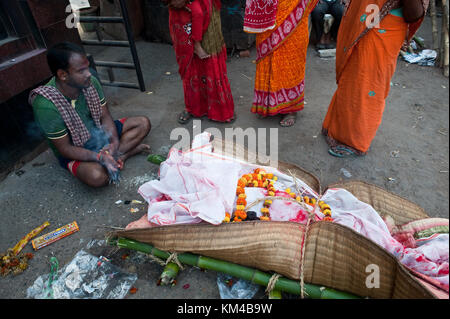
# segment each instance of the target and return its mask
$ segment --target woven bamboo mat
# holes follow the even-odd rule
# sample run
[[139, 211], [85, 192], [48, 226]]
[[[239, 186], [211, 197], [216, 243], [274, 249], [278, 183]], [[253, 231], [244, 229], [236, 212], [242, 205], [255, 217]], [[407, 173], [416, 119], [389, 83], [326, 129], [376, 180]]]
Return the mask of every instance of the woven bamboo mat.
[[[114, 236], [123, 237], [150, 244], [159, 249], [171, 252], [189, 252], [235, 263], [269, 272], [273, 272], [294, 280], [300, 280], [301, 268], [301, 249], [304, 236], [305, 225], [289, 222], [274, 222], [252, 221], [248, 222], [222, 224], [218, 226], [207, 224], [165, 226], [146, 229], [138, 229], [113, 232]], [[306, 245], [305, 251], [304, 276], [305, 282], [324, 286], [370, 298], [433, 298], [432, 294], [389, 253], [366, 238], [342, 225], [326, 222], [319, 222], [311, 225], [305, 239]], [[380, 277], [380, 288], [370, 288], [365, 284], [369, 273], [365, 271], [369, 265], [378, 265]]]
[[[366, 297], [387, 299], [388, 298], [436, 298], [431, 289], [427, 289], [425, 284], [412, 275], [395, 257], [381, 247], [349, 228], [335, 223], [321, 222], [310, 224], [305, 238], [305, 225], [289, 222], [277, 222], [251, 221], [239, 223], [225, 223], [217, 226], [206, 223], [191, 225], [175, 225], [113, 232], [111, 235], [128, 238], [153, 245], [159, 249], [171, 252], [188, 252], [219, 259], [262, 270], [279, 274], [291, 279], [299, 280], [301, 275], [302, 243], [306, 243], [304, 254], [303, 276], [305, 282], [324, 286]], [[396, 224], [400, 224], [429, 217], [421, 207], [379, 187], [358, 180], [332, 185], [327, 188], [345, 188], [360, 200], [373, 206], [382, 216], [389, 215], [395, 220]], [[323, 189], [318, 179], [312, 174], [295, 165], [280, 162], [277, 169], [287, 174], [292, 173], [319, 193]], [[213, 143], [215, 152], [243, 159], [249, 158], [246, 149], [235, 144], [226, 151], [226, 142], [216, 139]], [[380, 277], [380, 288], [367, 288], [366, 281], [369, 274], [366, 268], [371, 265], [378, 265]]]

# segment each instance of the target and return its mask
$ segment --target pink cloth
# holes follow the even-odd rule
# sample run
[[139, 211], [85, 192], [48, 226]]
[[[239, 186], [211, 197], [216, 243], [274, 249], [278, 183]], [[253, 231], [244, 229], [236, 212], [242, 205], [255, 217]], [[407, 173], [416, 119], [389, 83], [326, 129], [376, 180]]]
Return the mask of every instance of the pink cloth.
[[[407, 268], [422, 281], [426, 281], [430, 285], [440, 288], [442, 293], [434, 294], [440, 298], [448, 296], [449, 286], [449, 234], [435, 234], [427, 238], [416, 240], [414, 248], [406, 246], [407, 242], [400, 242], [394, 237], [398, 229], [409, 229], [412, 224], [407, 224], [403, 227], [395, 227], [392, 235], [389, 226], [371, 206], [359, 200], [346, 190], [342, 189], [330, 189], [320, 198], [331, 207], [334, 222], [351, 228], [391, 253]], [[270, 209], [272, 221], [291, 221], [306, 224], [308, 216], [307, 211], [297, 204], [284, 201], [274, 201]], [[321, 220], [324, 216], [316, 207], [314, 221]], [[438, 222], [442, 225], [442, 219], [431, 219], [428, 225], [433, 226]], [[277, 196], [289, 196], [284, 192], [277, 192]]]
[[376, 211], [369, 205], [360, 201], [349, 192], [343, 189], [330, 189], [320, 198], [327, 203], [331, 208], [333, 216], [335, 222], [353, 229], [362, 235], [368, 238], [395, 256], [402, 264], [413, 272], [420, 273], [423, 279], [428, 279], [429, 282], [448, 292], [449, 290], [449, 234], [440, 234], [431, 236], [428, 238], [417, 241], [417, 248], [409, 248], [404, 246], [392, 236], [387, 225]]
[[[202, 153], [192, 152], [182, 153], [172, 149], [167, 160], [160, 165], [160, 180], [153, 180], [142, 185], [138, 190], [139, 194], [149, 203], [148, 212], [148, 221], [153, 224], [160, 225], [199, 223], [203, 220], [212, 224], [220, 224], [223, 220], [226, 212], [232, 211], [235, 195], [235, 186], [241, 166], [232, 161], [225, 161], [220, 158], [207, 157], [211, 150], [210, 144], [201, 149], [207, 154], [203, 157]], [[223, 174], [224, 170], [228, 174]]]

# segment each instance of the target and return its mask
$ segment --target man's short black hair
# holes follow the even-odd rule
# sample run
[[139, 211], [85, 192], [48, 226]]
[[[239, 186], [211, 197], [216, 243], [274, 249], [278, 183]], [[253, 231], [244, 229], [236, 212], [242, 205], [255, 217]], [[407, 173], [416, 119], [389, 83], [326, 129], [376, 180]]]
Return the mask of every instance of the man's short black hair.
[[47, 55], [47, 61], [51, 71], [55, 76], [58, 69], [67, 70], [69, 66], [69, 60], [71, 56], [75, 53], [83, 55], [86, 55], [84, 49], [77, 45], [73, 43], [69, 42], [63, 42], [55, 45], [48, 50]]

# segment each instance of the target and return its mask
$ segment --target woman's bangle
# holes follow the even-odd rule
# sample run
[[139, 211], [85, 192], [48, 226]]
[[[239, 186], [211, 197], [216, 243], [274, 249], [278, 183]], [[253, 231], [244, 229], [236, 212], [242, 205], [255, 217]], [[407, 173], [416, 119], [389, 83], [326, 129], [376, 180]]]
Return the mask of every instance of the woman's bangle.
[[99, 152], [98, 152], [96, 157], [98, 162], [100, 162], [102, 158], [102, 151], [101, 151]]

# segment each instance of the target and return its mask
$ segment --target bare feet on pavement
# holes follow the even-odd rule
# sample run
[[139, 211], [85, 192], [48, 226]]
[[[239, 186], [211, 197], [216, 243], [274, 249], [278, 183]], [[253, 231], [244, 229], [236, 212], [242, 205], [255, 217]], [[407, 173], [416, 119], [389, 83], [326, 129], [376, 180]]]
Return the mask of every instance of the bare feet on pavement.
[[132, 149], [126, 153], [120, 156], [118, 160], [121, 161], [121, 165], [120, 169], [122, 169], [125, 161], [132, 156], [136, 155], [137, 154], [145, 152], [146, 153], [150, 153], [150, 151], [151, 149], [149, 145], [145, 144], [140, 144], [133, 149]]

